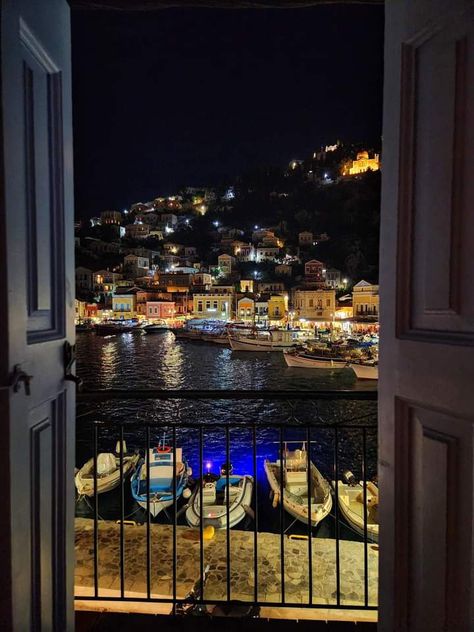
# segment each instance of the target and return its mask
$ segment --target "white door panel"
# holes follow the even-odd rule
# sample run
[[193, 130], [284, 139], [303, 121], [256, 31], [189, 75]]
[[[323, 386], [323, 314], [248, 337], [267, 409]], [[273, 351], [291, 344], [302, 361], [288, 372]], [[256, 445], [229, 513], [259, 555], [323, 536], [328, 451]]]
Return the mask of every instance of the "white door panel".
[[[10, 557], [10, 573], [5, 582], [6, 588], [3, 629], [28, 630], [65, 630], [73, 628], [73, 540], [74, 386], [64, 380], [63, 348], [66, 341], [74, 342], [74, 324], [73, 202], [69, 8], [64, 0], [20, 0], [3, 2], [1, 16], [3, 197], [1, 201], [4, 223], [0, 228], [0, 240], [5, 264], [0, 272], [5, 290], [6, 312], [0, 335], [2, 384], [0, 390], [2, 439], [8, 442], [10, 461], [2, 470], [2, 481], [5, 487], [7, 524], [2, 532], [2, 541], [10, 541], [5, 553]], [[28, 386], [20, 381], [15, 389], [9, 384], [15, 367], [31, 376]]]

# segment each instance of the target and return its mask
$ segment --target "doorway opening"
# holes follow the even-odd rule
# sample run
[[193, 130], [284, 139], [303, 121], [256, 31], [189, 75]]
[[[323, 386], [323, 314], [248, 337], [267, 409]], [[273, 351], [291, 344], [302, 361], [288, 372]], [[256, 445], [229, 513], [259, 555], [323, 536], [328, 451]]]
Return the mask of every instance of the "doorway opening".
[[[383, 8], [347, 6], [278, 11], [172, 10], [146, 14], [72, 13], [76, 158], [76, 307], [78, 374], [86, 381], [77, 416], [76, 595], [78, 606], [89, 608], [96, 602], [134, 602], [166, 613], [179, 611], [196, 581], [205, 585], [196, 601], [208, 608], [238, 600], [266, 616], [327, 618], [328, 609], [351, 620], [376, 619], [378, 574], [376, 378], [378, 333], [378, 242], [380, 199]], [[152, 474], [155, 458], [174, 472], [158, 484]]]

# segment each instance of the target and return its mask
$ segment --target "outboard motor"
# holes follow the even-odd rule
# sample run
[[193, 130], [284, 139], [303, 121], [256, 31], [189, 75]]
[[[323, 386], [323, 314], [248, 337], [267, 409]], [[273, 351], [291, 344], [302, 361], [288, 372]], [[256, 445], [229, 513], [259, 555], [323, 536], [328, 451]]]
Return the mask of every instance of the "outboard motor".
[[356, 486], [357, 482], [353, 474], [350, 470], [344, 470], [342, 474], [342, 478], [344, 482], [351, 486]]
[[222, 477], [224, 477], [228, 475], [231, 476], [233, 472], [233, 465], [230, 463], [225, 463], [221, 465], [220, 472]]

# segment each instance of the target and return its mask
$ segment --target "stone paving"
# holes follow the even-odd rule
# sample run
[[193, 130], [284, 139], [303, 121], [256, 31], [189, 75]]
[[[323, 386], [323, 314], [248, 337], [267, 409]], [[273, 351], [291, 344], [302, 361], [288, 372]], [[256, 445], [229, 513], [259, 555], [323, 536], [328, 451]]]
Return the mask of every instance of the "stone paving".
[[[251, 601], [254, 597], [254, 532], [230, 530], [230, 598]], [[260, 532], [258, 536], [258, 600], [262, 602], [281, 602], [281, 574], [280, 535]], [[336, 542], [332, 539], [312, 538], [313, 605], [336, 604]], [[151, 524], [151, 591], [153, 595], [169, 597], [173, 594], [172, 556], [173, 552], [173, 530], [171, 525]], [[341, 605], [364, 606], [364, 547], [362, 543], [340, 540], [340, 585]], [[124, 576], [125, 594], [129, 593], [146, 595], [146, 526], [125, 524], [124, 529]], [[308, 604], [308, 539], [291, 539], [285, 536], [284, 541], [285, 580], [285, 602]], [[200, 531], [178, 525], [176, 541], [177, 559], [176, 592], [178, 599], [185, 596], [199, 576], [200, 562]], [[99, 590], [116, 591], [120, 589], [120, 525], [109, 521], [99, 521]], [[204, 566], [210, 566], [204, 597], [209, 600], [227, 599], [227, 553], [226, 530], [217, 531], [212, 539], [204, 542]], [[93, 585], [93, 520], [75, 518], [76, 546], [75, 593], [77, 597], [91, 593]], [[368, 605], [377, 605], [378, 564], [378, 545], [368, 544]]]

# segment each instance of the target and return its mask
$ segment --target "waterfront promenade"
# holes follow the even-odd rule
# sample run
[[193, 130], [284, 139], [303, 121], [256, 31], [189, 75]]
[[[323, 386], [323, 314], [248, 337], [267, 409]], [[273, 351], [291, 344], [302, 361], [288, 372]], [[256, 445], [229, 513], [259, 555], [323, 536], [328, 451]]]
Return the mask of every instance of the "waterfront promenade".
[[[230, 530], [230, 575], [231, 599], [252, 601], [254, 597], [254, 535], [252, 531]], [[124, 579], [125, 597], [146, 598], [146, 525], [124, 524]], [[99, 553], [98, 557], [99, 579], [99, 596], [120, 596], [120, 525], [111, 521], [98, 521]], [[324, 608], [336, 604], [336, 541], [332, 539], [312, 538], [313, 604]], [[153, 597], [173, 597], [172, 555], [173, 551], [173, 530], [171, 525], [151, 524], [151, 592]], [[281, 602], [281, 576], [280, 535], [258, 532], [258, 599], [262, 602]], [[362, 543], [340, 540], [340, 577], [341, 605], [357, 608], [364, 606], [364, 547]], [[285, 598], [287, 602], [307, 604], [309, 596], [308, 585], [308, 539], [291, 539], [285, 536]], [[184, 597], [199, 576], [200, 562], [199, 531], [183, 526], [178, 526], [176, 532], [177, 569], [176, 592], [178, 598]], [[94, 587], [93, 571], [94, 567], [93, 544], [94, 522], [88, 519], [76, 518], [76, 556], [75, 589], [76, 597], [91, 595]], [[226, 530], [217, 531], [211, 540], [204, 541], [204, 565], [210, 567], [204, 598], [222, 600], [227, 598]], [[368, 544], [368, 587], [369, 605], [377, 606], [378, 545]], [[373, 619], [376, 613], [365, 613]]]

